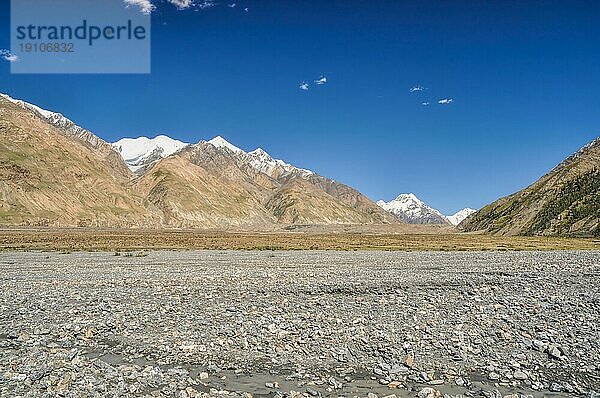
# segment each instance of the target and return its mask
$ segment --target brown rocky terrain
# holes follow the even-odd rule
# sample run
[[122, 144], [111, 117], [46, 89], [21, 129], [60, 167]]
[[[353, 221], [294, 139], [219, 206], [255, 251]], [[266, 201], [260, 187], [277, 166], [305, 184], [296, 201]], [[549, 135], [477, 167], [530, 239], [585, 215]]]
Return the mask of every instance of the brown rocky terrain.
[[24, 102], [3, 95], [0, 99], [0, 187], [0, 225], [90, 226], [103, 227], [263, 228], [279, 224], [382, 224], [396, 223], [395, 219], [355, 189], [305, 170], [272, 159], [265, 152], [256, 152], [267, 161], [267, 169], [256, 163], [256, 154], [234, 151], [202, 141], [163, 159], [154, 162], [140, 174], [133, 174], [111, 145], [58, 113], [49, 112]]
[[128, 171], [121, 159], [108, 151], [106, 146], [89, 142], [47, 122], [38, 114], [0, 97], [0, 223], [7, 225], [92, 226], [132, 226], [153, 225], [159, 217], [148, 209], [146, 199], [136, 194], [130, 184]]

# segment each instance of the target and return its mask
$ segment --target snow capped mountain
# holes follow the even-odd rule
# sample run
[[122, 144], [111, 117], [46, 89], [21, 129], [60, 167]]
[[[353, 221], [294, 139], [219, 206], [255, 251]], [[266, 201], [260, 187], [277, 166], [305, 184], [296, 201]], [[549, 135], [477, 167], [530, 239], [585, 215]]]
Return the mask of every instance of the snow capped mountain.
[[250, 165], [255, 169], [274, 178], [293, 173], [297, 173], [304, 177], [314, 174], [312, 171], [295, 167], [279, 159], [275, 159], [262, 149], [258, 148], [246, 154]]
[[393, 214], [400, 220], [410, 224], [449, 224], [448, 219], [441, 213], [437, 210], [430, 207], [416, 197], [416, 195], [411, 193], [407, 194], [401, 194], [393, 200], [389, 202], [381, 200], [377, 202], [378, 205], [387, 211]]
[[[111, 144], [105, 142], [89, 131], [79, 126], [61, 114], [43, 109], [33, 104], [20, 100], [14, 99], [5, 94], [0, 94], [0, 97], [34, 113], [52, 125], [96, 148], [106, 152], [117, 151], [125, 163], [132, 172], [141, 174], [157, 161], [161, 159], [172, 155], [190, 144], [173, 139], [165, 135], [160, 135], [154, 138], [143, 137], [133, 138], [124, 138]], [[206, 142], [217, 148], [225, 148], [235, 154], [240, 162], [247, 164], [259, 172], [266, 174], [274, 178], [295, 174], [305, 178], [314, 174], [311, 170], [298, 168], [279, 159], [275, 159], [262, 149], [258, 148], [250, 152], [246, 152], [229, 142], [221, 136], [217, 136]]]
[[[131, 171], [142, 175], [149, 167], [161, 159], [173, 155], [190, 144], [176, 140], [164, 135], [160, 135], [151, 139], [146, 137], [130, 138], [124, 138], [112, 144], [113, 148], [120, 154]], [[223, 149], [232, 156], [239, 165], [251, 168], [274, 179], [279, 179], [298, 176], [307, 179], [316, 174], [310, 170], [296, 167], [280, 159], [276, 159], [261, 148], [248, 152], [241, 149], [219, 135], [205, 142], [219, 149]], [[377, 205], [392, 214], [403, 222], [414, 224], [428, 224], [457, 225], [476, 210], [464, 209], [451, 216], [446, 216], [437, 210], [427, 205], [412, 193], [400, 195], [390, 202], [378, 201]]]
[[455, 225], [455, 226], [459, 224], [465, 219], [472, 214], [476, 212], [476, 210], [469, 208], [465, 208], [450, 216], [447, 216], [448, 221], [453, 225]]
[[190, 144], [179, 141], [164, 135], [160, 135], [153, 138], [144, 137], [132, 138], [124, 138], [112, 144], [113, 148], [120, 153], [124, 161], [132, 172], [136, 172], [145, 170], [151, 165], [162, 158], [167, 157], [177, 152]]
[[[142, 225], [207, 226], [269, 225], [273, 223], [297, 224], [394, 224], [397, 220], [386, 209], [400, 217], [411, 218], [408, 222], [450, 223], [440, 213], [426, 205], [413, 195], [401, 195], [390, 203], [380, 202], [378, 206], [354, 188], [275, 158], [261, 148], [246, 152], [219, 136], [207, 141], [190, 144], [161, 135], [155, 137], [124, 138], [110, 144], [58, 113], [0, 93], [0, 117], [9, 121], [8, 129], [3, 130], [3, 146], [19, 156], [14, 156], [16, 167], [8, 171], [20, 178], [28, 178], [27, 169], [17, 163], [33, 157], [37, 163], [35, 178], [43, 177], [45, 205], [54, 209], [52, 213], [40, 212], [39, 196], [31, 196], [17, 184], [12, 192], [30, 206], [23, 216], [36, 215], [21, 220], [51, 222], [47, 214], [65, 225], [128, 225]], [[25, 147], [21, 146], [23, 130], [37, 143], [27, 147], [26, 156], [21, 156]], [[151, 166], [157, 173], [146, 172]], [[137, 173], [139, 178], [132, 178], [131, 172]], [[151, 202], [152, 208], [144, 207]]]
[[218, 148], [226, 148], [237, 154], [244, 153], [245, 153], [243, 150], [230, 143], [222, 137], [220, 136], [216, 136], [216, 137], [206, 142]]
[[[163, 158], [173, 155], [190, 144], [176, 140], [164, 135], [160, 135], [154, 138], [143, 137], [133, 138], [124, 138], [111, 145], [121, 156], [131, 171], [136, 173], [141, 174], [157, 161]], [[248, 152], [239, 148], [219, 135], [205, 142], [219, 149], [224, 149], [232, 153], [234, 157], [240, 164], [247, 165], [259, 172], [266, 174], [273, 178], [277, 178], [294, 174], [305, 178], [314, 174], [312, 171], [296, 167], [282, 160], [274, 158], [261, 148]]]
[[206, 142], [218, 148], [226, 148], [228, 149], [238, 156], [238, 158], [242, 163], [246, 163], [259, 172], [269, 175], [270, 177], [277, 178], [290, 174], [296, 173], [303, 177], [307, 177], [315, 173], [306, 169], [298, 168], [280, 159], [275, 159], [260, 147], [250, 152], [246, 152], [232, 144], [220, 136], [218, 136]]
[[451, 216], [446, 216], [437, 210], [429, 206], [416, 197], [416, 195], [410, 193], [408, 194], [401, 194], [393, 200], [389, 202], [381, 200], [377, 202], [380, 207], [393, 214], [402, 221], [412, 224], [446, 224], [457, 225], [470, 215], [477, 211], [469, 208], [463, 209]]

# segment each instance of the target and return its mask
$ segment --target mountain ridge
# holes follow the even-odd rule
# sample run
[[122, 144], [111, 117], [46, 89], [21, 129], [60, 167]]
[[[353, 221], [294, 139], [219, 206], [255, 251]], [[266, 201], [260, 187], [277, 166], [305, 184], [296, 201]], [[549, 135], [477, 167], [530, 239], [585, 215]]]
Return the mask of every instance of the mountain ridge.
[[[142, 180], [155, 179], [157, 168], [172, 176], [176, 175], [182, 179], [176, 184], [194, 186], [202, 191], [195, 175], [183, 175], [174, 170], [164, 170], [168, 165], [164, 160], [174, 157], [178, 157], [200, 168], [203, 178], [218, 177], [223, 181], [227, 181], [229, 186], [244, 187], [246, 194], [242, 197], [238, 197], [238, 201], [242, 206], [257, 200], [262, 206], [259, 212], [252, 213], [257, 215], [266, 209], [276, 223], [392, 223], [396, 221], [359, 192], [345, 185], [288, 164], [282, 161], [272, 162], [273, 158], [268, 156], [269, 170], [265, 170], [263, 162], [257, 166], [255, 152], [245, 152], [219, 136], [215, 145], [215, 140], [204, 141], [188, 146], [170, 157], [160, 161], [142, 176]], [[172, 200], [165, 196], [162, 206], [172, 207]], [[221, 186], [221, 191], [226, 193], [227, 187]], [[261, 156], [267, 153], [261, 150]], [[189, 206], [196, 206], [190, 202]]]
[[413, 193], [407, 194], [400, 194], [394, 199], [388, 202], [381, 200], [376, 202], [378, 205], [395, 216], [401, 221], [411, 224], [430, 224], [451, 225], [456, 226], [471, 214], [476, 211], [467, 207], [450, 216], [446, 216], [436, 209], [431, 207], [423, 202]]
[[130, 186], [131, 176], [120, 156], [105, 142], [82, 129], [82, 135], [74, 135], [68, 123], [53, 124], [57, 119], [49, 120], [50, 115], [0, 96], [0, 224], [7, 225], [120, 227], [142, 227], [155, 225], [156, 214], [145, 206], [145, 200], [134, 192]]
[[461, 230], [469, 232], [477, 231], [500, 235], [555, 235], [578, 236], [600, 236], [600, 137], [595, 139], [567, 158], [532, 184], [525, 188], [508, 196], [499, 199], [481, 209], [458, 226]]
[[126, 166], [119, 155], [115, 152], [110, 144], [88, 130], [79, 126], [69, 119], [60, 113], [46, 110], [38, 106], [22, 100], [15, 99], [5, 94], [0, 94], [1, 98], [26, 110], [30, 111], [49, 124], [60, 130], [67, 135], [72, 137], [89, 147], [110, 161], [114, 167], [118, 169], [121, 174], [127, 175]]
[[[4, 134], [0, 138], [0, 171], [4, 180], [0, 185], [0, 193], [4, 199], [0, 207], [0, 224], [15, 225], [154, 227], [168, 226], [197, 228], [264, 227], [281, 224], [348, 224], [397, 223], [395, 219], [358, 191], [348, 186], [272, 157], [261, 148], [246, 153], [221, 137], [191, 145], [165, 137], [125, 139], [111, 145], [62, 115], [4, 95], [0, 99], [0, 120]], [[26, 138], [26, 148], [21, 144], [20, 135]]]

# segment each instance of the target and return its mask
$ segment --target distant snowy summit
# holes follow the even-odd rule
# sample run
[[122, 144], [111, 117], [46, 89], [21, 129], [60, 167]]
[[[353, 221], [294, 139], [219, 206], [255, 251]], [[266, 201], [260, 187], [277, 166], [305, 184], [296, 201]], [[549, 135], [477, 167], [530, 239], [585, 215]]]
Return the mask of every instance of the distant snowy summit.
[[[352, 205], [366, 206], [370, 214], [381, 213], [383, 219], [392, 218], [375, 206], [369, 200], [350, 188], [316, 174], [313, 171], [297, 167], [282, 160], [274, 158], [264, 150], [260, 148], [247, 152], [232, 144], [220, 136], [194, 144], [184, 142], [162, 135], [151, 138], [146, 137], [124, 138], [110, 144], [75, 123], [60, 113], [49, 111], [28, 102], [12, 98], [4, 94], [0, 94], [0, 98], [31, 112], [66, 135], [76, 139], [108, 161], [111, 166], [126, 171], [125, 165], [140, 177], [162, 159], [175, 155], [188, 148], [192, 151], [211, 153], [210, 147], [216, 148], [218, 155], [233, 160], [235, 165], [245, 172], [250, 172], [250, 178], [266, 175], [281, 184], [300, 179], [313, 183], [316, 188], [323, 190], [328, 196], [343, 197], [345, 201], [350, 196]], [[422, 202], [413, 194], [402, 194], [390, 202], [378, 201], [378, 205], [396, 218], [407, 223], [428, 224], [457, 225], [475, 211], [471, 209], [464, 209], [451, 216], [446, 216]], [[338, 213], [343, 209], [337, 208]]]
[[400, 194], [393, 200], [389, 202], [385, 202], [381, 200], [377, 202], [378, 205], [395, 216], [402, 221], [411, 224], [449, 224], [448, 219], [441, 213], [437, 210], [427, 205], [419, 199], [414, 194], [411, 193], [407, 194]]
[[225, 148], [229, 150], [234, 153], [239, 154], [245, 153], [243, 150], [232, 144], [222, 137], [221, 136], [217, 136], [212, 139], [206, 142], [217, 148]]
[[[112, 144], [113, 148], [119, 153], [132, 172], [141, 174], [160, 159], [168, 157], [193, 144], [183, 142], [164, 135], [160, 135], [154, 138], [143, 137], [133, 138], [124, 138]], [[239, 148], [219, 135], [207, 141], [201, 141], [198, 145], [205, 143], [219, 149], [229, 151], [240, 163], [248, 165], [257, 171], [268, 175], [274, 178], [278, 178], [287, 175], [296, 175], [307, 177], [314, 174], [312, 171], [296, 167], [281, 160], [274, 158], [261, 148], [248, 152]]]
[[112, 144], [113, 148], [119, 153], [129, 168], [133, 172], [139, 172], [146, 169], [160, 159], [167, 157], [175, 153], [189, 145], [189, 144], [176, 140], [164, 135], [159, 135], [154, 138], [143, 137], [133, 138], [124, 138]]
[[[157, 162], [162, 159], [171, 156], [188, 147], [197, 148], [207, 148], [201, 146], [208, 144], [235, 159], [238, 164], [277, 179], [288, 176], [298, 176], [306, 179], [315, 174], [310, 170], [296, 167], [280, 159], [276, 159], [260, 148], [247, 152], [231, 143], [221, 136], [217, 136], [207, 141], [201, 141], [197, 144], [186, 143], [169, 137], [165, 135], [159, 135], [153, 138], [144, 137], [130, 138], [124, 138], [111, 145], [121, 156], [131, 171], [140, 175], [144, 173]], [[378, 201], [377, 205], [393, 215], [402, 222], [413, 224], [457, 225], [476, 210], [466, 208], [449, 217], [421, 201], [416, 195], [411, 193], [400, 195], [390, 202]]]
[[[0, 142], [10, 162], [2, 181], [8, 206], [0, 206], [4, 221], [11, 225], [80, 226], [116, 228], [145, 227], [159, 227], [267, 230], [290, 225], [342, 225], [395, 224], [395, 218], [354, 188], [274, 158], [260, 148], [247, 153], [221, 137], [190, 144], [164, 136], [129, 138], [110, 144], [61, 115], [3, 95], [0, 99], [0, 116], [7, 124], [0, 135]], [[27, 137], [32, 145], [22, 145], [23, 137]]]
[[394, 200], [387, 202], [381, 200], [377, 202], [378, 205], [395, 216], [401, 221], [411, 224], [429, 224], [452, 225], [457, 225], [470, 215], [476, 211], [469, 208], [463, 209], [453, 215], [449, 216], [444, 215], [439, 211], [429, 206], [412, 193], [408, 194], [400, 194]]
[[465, 208], [450, 216], [447, 216], [447, 218], [452, 225], [458, 225], [468, 217], [473, 214], [477, 212], [477, 210], [470, 208]]

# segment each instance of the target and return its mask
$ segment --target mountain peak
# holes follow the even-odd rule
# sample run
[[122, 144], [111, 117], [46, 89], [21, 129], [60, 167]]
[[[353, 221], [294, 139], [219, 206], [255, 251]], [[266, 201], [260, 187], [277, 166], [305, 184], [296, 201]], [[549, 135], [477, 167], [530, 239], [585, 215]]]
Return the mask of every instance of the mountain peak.
[[470, 215], [476, 211], [469, 208], [463, 209], [451, 216], [446, 216], [437, 210], [429, 206], [422, 201], [413, 193], [405, 193], [397, 196], [394, 200], [387, 202], [381, 200], [377, 201], [377, 205], [389, 212], [393, 214], [402, 221], [413, 224], [448, 224], [457, 225]]
[[411, 193], [406, 193], [408, 194], [401, 194], [397, 196], [394, 200], [395, 201], [404, 202], [409, 201], [416, 202], [420, 204], [421, 204], [425, 203], [421, 201], [415, 194]]
[[214, 147], [221, 148], [226, 148], [230, 150], [235, 153], [246, 153], [241, 149], [232, 144], [222, 137], [221, 136], [217, 136], [212, 139], [206, 142], [209, 144], [213, 145]]
[[471, 208], [465, 208], [461, 210], [450, 216], [447, 216], [447, 218], [451, 224], [456, 226], [472, 214], [476, 212], [477, 211]]
[[132, 172], [136, 172], [147, 168], [156, 161], [160, 159], [171, 155], [189, 145], [189, 144], [171, 138], [165, 135], [159, 135], [153, 138], [143, 136], [135, 138], [124, 138], [112, 144], [113, 149], [120, 153], [124, 161]]
[[249, 152], [249, 154], [251, 154], [265, 156], [271, 157], [266, 151], [259, 147], [254, 150]]
[[430, 207], [423, 202], [413, 193], [399, 194], [394, 200], [387, 202], [381, 200], [377, 202], [378, 205], [387, 211], [393, 214], [399, 219], [410, 224], [449, 224], [448, 218], [435, 209]]
[[307, 177], [314, 174], [312, 171], [296, 167], [280, 159], [274, 159], [271, 155], [261, 148], [260, 147], [246, 154], [250, 165], [255, 169], [272, 177], [292, 174], [297, 173], [303, 177]]

